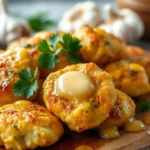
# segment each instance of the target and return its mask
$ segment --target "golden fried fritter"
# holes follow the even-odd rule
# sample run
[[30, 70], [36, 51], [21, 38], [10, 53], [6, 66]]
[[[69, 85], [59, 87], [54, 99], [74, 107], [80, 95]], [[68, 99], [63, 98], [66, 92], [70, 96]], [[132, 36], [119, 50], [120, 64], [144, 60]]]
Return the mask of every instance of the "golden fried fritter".
[[116, 101], [116, 94], [114, 90], [114, 85], [112, 79], [110, 75], [99, 68], [93, 63], [89, 63], [83, 64], [72, 65], [58, 71], [50, 74], [45, 81], [43, 87], [44, 100], [48, 109], [58, 117], [65, 123], [66, 123], [69, 128], [78, 132], [81, 132], [88, 129], [93, 128], [101, 124], [105, 119], [109, 117], [109, 113], [112, 109]]
[[106, 64], [115, 60], [121, 59], [126, 57], [127, 55], [126, 51], [125, 50], [126, 46], [124, 42], [120, 39], [108, 33], [101, 29], [95, 28], [96, 29], [89, 28], [91, 27], [84, 25], [86, 26], [83, 26], [74, 33], [74, 36], [80, 39], [81, 41], [82, 46], [81, 53], [86, 62], [94, 62], [99, 66], [101, 67]]
[[[12, 88], [14, 84], [18, 79], [18, 72], [19, 72], [23, 69], [27, 68], [28, 66], [31, 70], [32, 73], [36, 68], [37, 67], [37, 63], [31, 56], [26, 49], [20, 48], [22, 49], [19, 49], [11, 51], [7, 51], [4, 53], [0, 55], [0, 106], [5, 105], [3, 104], [8, 104], [20, 99], [27, 99], [23, 96], [15, 96], [13, 92]], [[36, 91], [34, 94], [29, 100], [33, 100], [36, 97], [37, 93]], [[39, 72], [36, 78], [37, 78], [38, 81], [39, 76]]]
[[34, 36], [34, 37], [42, 39], [47, 39], [54, 34], [55, 34], [55, 32], [49, 31], [39, 31], [41, 32], [37, 32]]
[[131, 61], [132, 61], [141, 65], [144, 67], [148, 75], [150, 81], [150, 53], [143, 49], [139, 47], [135, 46], [127, 46], [127, 50], [126, 48], [128, 55], [128, 56], [130, 60]]
[[30, 102], [28, 101], [20, 100], [14, 103], [5, 105], [1, 107], [0, 108], [0, 145], [4, 145], [6, 149], [21, 150], [30, 149], [34, 149], [39, 146], [41, 147], [48, 146], [55, 143], [62, 135], [63, 133], [63, 127], [60, 121], [48, 111], [48, 110], [41, 106]]
[[130, 118], [134, 117], [135, 113], [135, 104], [133, 100], [126, 94], [116, 89], [115, 90], [115, 91], [117, 95], [117, 101], [114, 107], [110, 113], [110, 117], [102, 124], [101, 123], [101, 128], [102, 126], [105, 127], [115, 127], [113, 126], [119, 127], [124, 123], [130, 119]]
[[122, 60], [118, 61], [111, 63], [106, 66], [104, 70], [108, 72], [113, 78], [115, 85], [116, 88], [122, 91], [128, 95], [132, 97], [136, 97], [141, 95], [144, 94], [148, 93], [150, 91], [150, 87], [148, 77], [146, 73], [144, 68], [140, 65], [135, 63], [130, 63], [129, 61], [125, 60]]
[[[119, 136], [119, 131], [116, 129], [126, 123], [130, 118], [134, 117], [135, 113], [135, 104], [134, 102], [129, 96], [122, 92], [116, 89], [115, 90], [115, 91], [117, 95], [117, 101], [114, 107], [110, 113], [110, 117], [104, 122], [100, 125], [100, 136], [102, 136], [104, 138], [115, 138]], [[113, 132], [110, 132], [111, 131]]]
[[[38, 50], [37, 48], [41, 41], [44, 40], [48, 40], [48, 38], [54, 34], [56, 33], [47, 31], [42, 31], [40, 32], [39, 32], [33, 36], [34, 37], [28, 39], [24, 45], [26, 45], [26, 48], [31, 56], [34, 57], [38, 62], [39, 55], [41, 54]], [[42, 78], [46, 78], [49, 74], [51, 72], [53, 72], [63, 68], [67, 66], [68, 65], [72, 64], [68, 59], [65, 54], [65, 52], [61, 51], [58, 55], [59, 63], [57, 63], [55, 67], [52, 69], [48, 69], [40, 67], [39, 63], [38, 65], [40, 69], [40, 73]], [[61, 32], [58, 33], [61, 35], [63, 35], [63, 33]], [[11, 48], [10, 50], [12, 50]]]
[[27, 42], [30, 37], [23, 37], [19, 38], [18, 40], [16, 40], [10, 44], [8, 46], [6, 50], [14, 50], [12, 49], [23, 47], [26, 42]]

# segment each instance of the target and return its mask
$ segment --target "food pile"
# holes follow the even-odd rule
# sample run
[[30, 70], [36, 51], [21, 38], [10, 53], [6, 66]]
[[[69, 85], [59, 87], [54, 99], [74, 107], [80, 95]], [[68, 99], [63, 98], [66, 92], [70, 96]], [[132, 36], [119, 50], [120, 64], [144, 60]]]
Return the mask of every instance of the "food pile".
[[34, 149], [40, 146], [41, 147], [49, 146], [57, 142], [64, 133], [63, 125], [66, 125], [69, 129], [79, 133], [89, 129], [96, 130], [100, 137], [108, 139], [116, 138], [120, 136], [119, 129], [121, 127], [128, 132], [139, 132], [144, 130], [146, 126], [143, 122], [134, 118], [135, 115], [136, 103], [133, 99], [150, 92], [150, 86], [149, 82], [150, 74], [150, 54], [144, 50], [138, 47], [126, 45], [125, 42], [100, 28], [93, 28], [85, 25], [72, 33], [42, 31], [36, 34], [32, 37], [24, 37], [10, 44], [5, 51], [1, 51], [0, 56], [0, 145], [2, 145], [7, 149]]

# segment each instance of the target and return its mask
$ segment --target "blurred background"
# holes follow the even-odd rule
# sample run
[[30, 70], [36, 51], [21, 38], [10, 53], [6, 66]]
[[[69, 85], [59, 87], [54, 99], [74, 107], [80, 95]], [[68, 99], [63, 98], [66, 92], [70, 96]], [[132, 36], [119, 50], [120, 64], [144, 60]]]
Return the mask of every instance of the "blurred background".
[[[64, 12], [69, 9], [77, 3], [79, 2], [83, 2], [86, 0], [8, 0], [8, 4], [9, 10], [13, 13], [21, 13], [29, 15], [34, 14], [38, 12], [48, 11], [50, 13], [48, 14], [51, 19], [58, 21], [61, 19]], [[95, 1], [99, 6], [103, 6], [108, 3], [111, 3], [114, 7], [115, 5], [115, 0], [95, 0]], [[104, 13], [101, 14], [105, 15]]]
[[[79, 3], [80, 4], [86, 2], [86, 0], [7, 0], [7, 4], [8, 8], [10, 14], [16, 16], [14, 17], [20, 18], [24, 20], [27, 20], [31, 26], [38, 23], [34, 23], [35, 19], [39, 18], [44, 17], [47, 22], [45, 23], [46, 27], [42, 28], [42, 29], [55, 30], [59, 29], [62, 30], [67, 31], [59, 24], [64, 24], [65, 15], [66, 13], [71, 14], [75, 6], [75, 4]], [[126, 23], [126, 22], [123, 24], [121, 21], [120, 23], [118, 31], [110, 31], [110, 28], [106, 27], [107, 29], [106, 31], [109, 31], [117, 36], [119, 35], [124, 40], [129, 44], [137, 45], [142, 47], [148, 50], [150, 50], [150, 37], [143, 38], [144, 33], [134, 33], [137, 32], [144, 32], [144, 31], [138, 31], [142, 29], [141, 28], [140, 24], [136, 19], [134, 23], [140, 26], [138, 30], [138, 26], [137, 28], [135, 24], [133, 24], [134, 17], [128, 19], [126, 19], [129, 24], [129, 21], [131, 26], [130, 30], [124, 29], [123, 29]], [[122, 5], [122, 2], [127, 2], [131, 3], [131, 5], [136, 6], [137, 6], [135, 9], [136, 11], [145, 13], [145, 10], [148, 15], [146, 16], [150, 17], [150, 10], [147, 11], [146, 9], [149, 9], [150, 5], [150, 0], [145, 0], [145, 5], [147, 8], [146, 8], [142, 6], [143, 10], [138, 10], [139, 5], [135, 3], [132, 4], [133, 1], [138, 2], [134, 0], [105, 0], [97, 0], [93, 1], [99, 9], [100, 17], [101, 17], [100, 26], [109, 22], [107, 20], [109, 17], [109, 13], [106, 13], [105, 5], [109, 3], [116, 13], [118, 9], [118, 5], [120, 7], [128, 7], [130, 8], [130, 5]], [[144, 27], [145, 33], [146, 33], [150, 32], [146, 29], [145, 24], [143, 18], [141, 20], [142, 22]], [[41, 29], [34, 29], [32, 31], [36, 32]], [[118, 28], [118, 24], [116, 25], [115, 23], [114, 27]], [[68, 31], [73, 31], [72, 26], [70, 30], [66, 30]], [[141, 5], [142, 0], [139, 0], [139, 1]], [[134, 29], [132, 36], [131, 34], [132, 29], [133, 31]], [[149, 4], [148, 8], [146, 5], [148, 5], [148, 1], [149, 1]], [[130, 35], [127, 35], [127, 33], [130, 33]], [[132, 10], [134, 8], [132, 7], [131, 7]], [[127, 40], [130, 39], [131, 37], [131, 40]], [[137, 31], [135, 31], [136, 28]], [[107, 9], [108, 11], [108, 6]], [[81, 18], [76, 18], [79, 19]], [[36, 24], [35, 27], [36, 28]]]

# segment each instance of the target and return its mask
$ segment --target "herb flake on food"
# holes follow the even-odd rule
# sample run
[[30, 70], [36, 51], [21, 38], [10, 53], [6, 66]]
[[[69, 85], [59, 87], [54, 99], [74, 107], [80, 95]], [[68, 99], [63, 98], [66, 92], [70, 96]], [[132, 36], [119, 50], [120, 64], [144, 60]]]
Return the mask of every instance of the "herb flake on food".
[[71, 34], [64, 34], [62, 39], [62, 43], [60, 40], [60, 43], [62, 46], [65, 52], [68, 59], [73, 63], [78, 63], [82, 62], [82, 58], [79, 54], [78, 56], [78, 53], [82, 47], [80, 43], [80, 40], [77, 38], [71, 36]]
[[[64, 34], [62, 38], [62, 41], [60, 41], [60, 35], [57, 33], [56, 33], [47, 40], [49, 41], [43, 40], [42, 40], [38, 46], [38, 50], [42, 53], [41, 54], [38, 59], [40, 66], [43, 68], [53, 69], [59, 61], [58, 55], [61, 51], [65, 52], [67, 58], [73, 63], [78, 63], [82, 62], [82, 57], [78, 54], [80, 50], [82, 47], [80, 43], [80, 40], [71, 36], [70, 34]], [[62, 46], [58, 48], [58, 44]]]
[[55, 67], [55, 66], [59, 61], [58, 56], [57, 56], [61, 51], [63, 49], [59, 48], [55, 48], [57, 47], [57, 44], [60, 38], [60, 35], [58, 34], [56, 34], [52, 36], [49, 39], [49, 40], [51, 43], [49, 44], [46, 40], [42, 40], [38, 46], [38, 50], [43, 53], [39, 56], [38, 60], [41, 67], [51, 69]]
[[38, 87], [38, 83], [36, 77], [38, 72], [38, 68], [36, 68], [32, 76], [30, 69], [31, 68], [26, 68], [22, 70], [19, 73], [19, 80], [17, 80], [13, 86], [13, 91], [16, 96], [25, 96], [26, 98], [30, 98], [34, 93], [37, 89]]

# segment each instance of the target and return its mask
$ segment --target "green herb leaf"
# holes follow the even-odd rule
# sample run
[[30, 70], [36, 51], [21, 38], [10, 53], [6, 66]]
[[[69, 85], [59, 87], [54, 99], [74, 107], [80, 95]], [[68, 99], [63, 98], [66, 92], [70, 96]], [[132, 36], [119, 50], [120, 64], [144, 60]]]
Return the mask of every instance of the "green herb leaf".
[[13, 124], [13, 126], [16, 130], [20, 131], [19, 130], [16, 124]]
[[16, 138], [16, 136], [14, 137], [18, 140], [23, 140], [24, 139], [24, 135], [20, 135], [22, 136], [17, 136]]
[[69, 34], [64, 34], [62, 39], [64, 40], [61, 42], [60, 43], [64, 49], [64, 50], [66, 53], [67, 58], [72, 62], [74, 63], [78, 63], [82, 61], [82, 59], [80, 55], [78, 55], [78, 53], [82, 47], [80, 43], [80, 40], [74, 37], [73, 37]]
[[23, 48], [31, 48], [33, 46], [28, 43], [25, 43], [23, 46]]
[[149, 111], [150, 109], [150, 103], [147, 101], [143, 101], [141, 104], [141, 110], [142, 112]]
[[51, 51], [48, 44], [46, 40], [42, 40], [38, 46], [38, 50], [41, 52], [48, 53], [52, 52]]
[[49, 40], [50, 44], [47, 44], [49, 43], [45, 40], [41, 41], [38, 47], [38, 50], [43, 53], [39, 56], [38, 60], [41, 67], [51, 69], [55, 67], [55, 66], [59, 61], [58, 56], [57, 56], [61, 51], [62, 49], [60, 48], [56, 49], [56, 45], [58, 44], [60, 37], [61, 36], [57, 33], [58, 34], [55, 34], [49, 38]]
[[66, 53], [67, 58], [72, 62], [74, 63], [78, 63], [82, 62], [82, 57], [79, 55], [72, 53], [68, 53], [70, 52]]
[[16, 81], [16, 82], [13, 86], [13, 91], [15, 95], [20, 96], [25, 96], [26, 98], [30, 98], [34, 93], [37, 89], [38, 87], [38, 83], [36, 79], [37, 74], [38, 72], [38, 68], [36, 68], [33, 74], [33, 77], [31, 74], [30, 68], [26, 68], [22, 70], [19, 73], [19, 77], [20, 79]]
[[56, 46], [60, 39], [60, 35], [57, 33], [55, 34], [49, 38], [49, 41], [52, 48], [56, 48]]
[[23, 48], [35, 48], [35, 45], [32, 45], [28, 43], [25, 43], [23, 46]]
[[39, 59], [39, 63], [41, 67], [51, 69], [55, 67], [55, 66], [59, 61], [57, 54], [61, 51], [61, 48], [58, 49], [54, 52], [51, 51], [50, 53], [44, 53], [40, 55], [38, 61]]
[[42, 12], [40, 13], [39, 13], [35, 15], [28, 17], [27, 16], [27, 20], [32, 30], [36, 32], [43, 30], [48, 30], [57, 26], [57, 23], [51, 20], [49, 20], [47, 16], [49, 14], [46, 12]]

